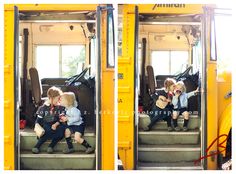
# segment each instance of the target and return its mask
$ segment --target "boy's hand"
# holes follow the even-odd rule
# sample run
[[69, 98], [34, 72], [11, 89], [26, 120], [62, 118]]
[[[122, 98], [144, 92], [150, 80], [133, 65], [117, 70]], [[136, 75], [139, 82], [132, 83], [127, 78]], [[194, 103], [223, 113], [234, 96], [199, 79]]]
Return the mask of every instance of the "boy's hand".
[[194, 93], [196, 96], [199, 91], [200, 93], [199, 88], [199, 86], [194, 92]]
[[66, 122], [68, 120], [66, 116], [61, 116], [60, 119], [61, 122]]
[[51, 128], [52, 130], [56, 130], [56, 129], [58, 125], [57, 123], [56, 123], [52, 125]]

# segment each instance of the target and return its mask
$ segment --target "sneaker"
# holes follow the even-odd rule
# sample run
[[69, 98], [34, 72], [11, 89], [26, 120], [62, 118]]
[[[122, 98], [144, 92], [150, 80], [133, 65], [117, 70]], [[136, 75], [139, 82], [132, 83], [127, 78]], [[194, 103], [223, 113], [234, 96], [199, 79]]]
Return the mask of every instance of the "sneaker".
[[183, 127], [183, 131], [186, 131], [184, 132], [188, 131], [188, 128], [187, 127]]
[[174, 130], [173, 129], [170, 125], [167, 130], [170, 132]]
[[85, 152], [86, 154], [90, 154], [94, 152], [94, 148], [90, 147], [88, 148], [87, 148]]
[[32, 148], [32, 153], [37, 154], [39, 153], [39, 148], [34, 148], [36, 147]]
[[47, 153], [52, 154], [53, 152], [53, 148], [52, 147], [48, 147], [47, 152]]
[[68, 149], [64, 149], [63, 152], [65, 154], [73, 153], [74, 151], [74, 149], [72, 147], [71, 149], [67, 148]]
[[179, 131], [181, 130], [180, 127], [179, 128], [178, 126], [173, 129], [178, 132]]
[[150, 128], [147, 126], [142, 128], [144, 129], [142, 130], [146, 131], [150, 131]]

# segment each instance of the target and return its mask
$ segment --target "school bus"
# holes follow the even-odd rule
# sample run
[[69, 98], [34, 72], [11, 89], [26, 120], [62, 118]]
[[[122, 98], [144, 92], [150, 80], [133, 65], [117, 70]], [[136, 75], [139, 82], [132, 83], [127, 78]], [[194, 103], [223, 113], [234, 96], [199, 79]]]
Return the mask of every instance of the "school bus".
[[[113, 9], [112, 5], [94, 4], [5, 4], [4, 9], [4, 124], [4, 170], [34, 169], [69, 169], [110, 170], [114, 169], [114, 117], [113, 112], [106, 112], [114, 110], [114, 69], [115, 65], [114, 50], [114, 32]], [[84, 154], [81, 146], [75, 145], [77, 153], [66, 155], [62, 154], [63, 141], [58, 143], [54, 150], [56, 154], [45, 154], [47, 142], [42, 146], [41, 153], [36, 155], [31, 153], [31, 149], [37, 139], [33, 130], [36, 110], [42, 103], [41, 98], [46, 97], [46, 90], [53, 85], [60, 88], [64, 91], [70, 91], [74, 92], [79, 102], [79, 108], [84, 115], [86, 122], [86, 126], [84, 138], [95, 148], [95, 153], [91, 154]], [[32, 68], [34, 73], [30, 74]]]
[[[231, 72], [224, 69], [219, 69], [222, 63], [227, 62], [227, 55], [219, 54], [217, 38], [222, 33], [217, 33], [217, 29], [215, 23], [215, 17], [221, 14], [217, 11], [222, 10], [221, 15], [226, 14], [227, 9], [217, 9], [216, 5], [190, 4], [125, 4], [119, 6], [118, 71], [118, 152], [124, 168], [130, 170], [134, 169], [145, 170], [175, 169], [182, 170], [194, 170], [221, 169], [220, 165], [231, 158], [231, 130], [232, 126], [231, 83]], [[184, 81], [187, 91], [194, 90], [198, 87], [200, 91], [199, 95], [189, 100], [189, 109], [190, 116], [188, 132], [168, 132], [166, 123], [162, 122], [158, 122], [151, 131], [145, 132], [142, 128], [150, 123], [150, 120], [147, 111], [150, 111], [150, 96], [156, 89], [164, 86], [163, 81], [169, 77]], [[178, 122], [181, 128], [183, 123], [183, 119], [180, 115]], [[221, 57], [221, 63], [218, 57]]]

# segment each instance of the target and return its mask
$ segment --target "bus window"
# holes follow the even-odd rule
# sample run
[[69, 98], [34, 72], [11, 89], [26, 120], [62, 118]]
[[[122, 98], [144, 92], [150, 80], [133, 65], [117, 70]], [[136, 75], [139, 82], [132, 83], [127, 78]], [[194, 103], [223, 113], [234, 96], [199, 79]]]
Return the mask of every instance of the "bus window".
[[211, 49], [210, 47], [211, 51], [210, 54], [211, 54], [210, 58], [212, 59], [210, 60], [216, 61], [217, 59], [216, 44], [216, 40], [215, 25], [215, 21], [214, 16], [211, 22], [212, 23], [211, 26], [211, 37], [210, 35], [211, 39]]
[[62, 46], [61, 45], [62, 51], [62, 66], [61, 77], [70, 77], [76, 74], [78, 74], [83, 71], [83, 66], [85, 63], [85, 45], [66, 45]]
[[152, 65], [154, 70], [154, 74], [157, 75], [175, 75], [182, 72], [187, 68], [188, 62], [188, 51], [152, 51], [151, 53], [151, 57]]
[[115, 63], [115, 59], [114, 61], [115, 56], [114, 41], [114, 28], [113, 13], [113, 9], [109, 9], [108, 12], [108, 35], [107, 33], [108, 38], [108, 42], [107, 46], [108, 46], [107, 52], [108, 50], [107, 59], [108, 59], [107, 62], [107, 67], [111, 68], [114, 67]]
[[[38, 71], [40, 79], [47, 78], [59, 77], [59, 46], [53, 46], [49, 45], [45, 46], [41, 45], [37, 45], [35, 51], [36, 49], [36, 67]], [[44, 70], [50, 70], [50, 73], [47, 71]]]
[[[37, 45], [36, 48], [36, 67], [38, 70], [40, 79], [47, 78], [53, 78], [66, 77], [64, 78], [70, 77], [76, 74], [79, 74], [83, 69], [83, 65], [85, 62], [85, 45]], [[43, 71], [46, 69], [50, 70], [50, 73], [46, 72], [48, 71]]]

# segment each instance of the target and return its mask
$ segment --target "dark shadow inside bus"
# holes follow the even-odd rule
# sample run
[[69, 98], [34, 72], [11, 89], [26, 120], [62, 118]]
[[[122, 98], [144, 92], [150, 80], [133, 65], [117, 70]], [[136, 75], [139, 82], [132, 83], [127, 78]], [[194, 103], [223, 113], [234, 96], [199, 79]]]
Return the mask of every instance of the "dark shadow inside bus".
[[70, 154], [63, 154], [63, 149], [67, 147], [64, 139], [57, 144], [54, 149], [54, 154], [47, 154], [48, 141], [41, 146], [39, 154], [32, 154], [31, 150], [37, 142], [37, 138], [33, 130], [36, 117], [36, 111], [44, 102], [47, 95], [47, 90], [53, 86], [60, 88], [64, 92], [74, 92], [78, 104], [78, 108], [81, 112], [85, 125], [85, 132], [83, 137], [92, 147], [96, 148], [96, 119], [95, 106], [96, 108], [95, 89], [96, 62], [95, 53], [95, 34], [96, 30], [95, 23], [95, 19], [96, 11], [65, 12], [61, 11], [55, 12], [20, 12], [20, 18], [19, 29], [20, 33], [19, 46], [19, 62], [21, 82], [21, 96], [20, 129], [19, 133], [20, 139], [20, 169], [37, 169], [41, 170], [54, 169], [96, 169], [96, 158], [95, 153], [90, 154], [86, 154], [83, 146], [73, 141], [75, 152]]

